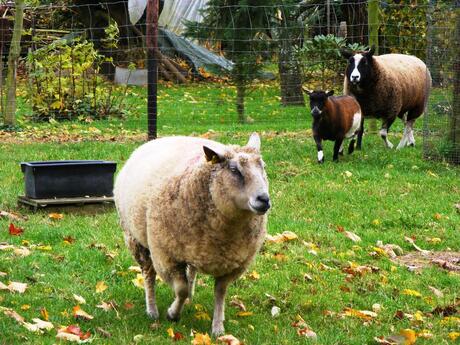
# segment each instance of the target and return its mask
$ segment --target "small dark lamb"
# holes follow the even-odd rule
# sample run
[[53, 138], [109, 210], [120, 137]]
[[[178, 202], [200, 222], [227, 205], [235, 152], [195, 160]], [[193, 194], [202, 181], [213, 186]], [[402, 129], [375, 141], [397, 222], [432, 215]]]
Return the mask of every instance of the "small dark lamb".
[[343, 153], [343, 142], [345, 138], [351, 138], [348, 149], [349, 155], [354, 151], [355, 137], [361, 125], [362, 118], [360, 106], [354, 97], [348, 96], [331, 97], [335, 91], [315, 91], [303, 90], [309, 95], [311, 112], [313, 119], [312, 129], [314, 138], [318, 152], [318, 163], [324, 163], [324, 156], [322, 146], [322, 140], [328, 140], [335, 141], [333, 155], [333, 161], [338, 161], [338, 155]]

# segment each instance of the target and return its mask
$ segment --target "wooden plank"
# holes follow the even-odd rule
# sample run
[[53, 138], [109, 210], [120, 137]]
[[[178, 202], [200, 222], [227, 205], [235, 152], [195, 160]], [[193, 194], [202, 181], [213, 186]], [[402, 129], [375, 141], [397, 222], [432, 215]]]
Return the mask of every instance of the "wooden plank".
[[114, 197], [90, 197], [68, 198], [41, 199], [35, 199], [29, 198], [25, 196], [18, 196], [18, 203], [33, 207], [34, 209], [57, 205], [80, 205], [98, 203], [114, 203]]

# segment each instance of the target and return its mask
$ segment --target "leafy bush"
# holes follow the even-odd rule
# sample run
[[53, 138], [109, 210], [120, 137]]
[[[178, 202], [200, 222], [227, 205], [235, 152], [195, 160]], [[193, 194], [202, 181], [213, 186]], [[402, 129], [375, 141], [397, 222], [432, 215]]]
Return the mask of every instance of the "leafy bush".
[[123, 92], [117, 91], [112, 84], [106, 82], [99, 73], [103, 63], [109, 60], [98, 53], [91, 42], [77, 39], [70, 43], [62, 39], [28, 54], [29, 84], [29, 99], [32, 104], [34, 120], [64, 119], [105, 118], [112, 116], [120, 117], [124, 114], [121, 109]]
[[[356, 43], [352, 44], [347, 44], [346, 39], [329, 34], [327, 35], [318, 35], [309, 40], [306, 40], [301, 48], [296, 47], [296, 54], [301, 64], [304, 80], [307, 84], [324, 89], [328, 88], [332, 88], [341, 82], [346, 65], [346, 61], [341, 57], [340, 50], [345, 48], [351, 50], [363, 50], [367, 48]], [[318, 79], [321, 85], [314, 85]]]

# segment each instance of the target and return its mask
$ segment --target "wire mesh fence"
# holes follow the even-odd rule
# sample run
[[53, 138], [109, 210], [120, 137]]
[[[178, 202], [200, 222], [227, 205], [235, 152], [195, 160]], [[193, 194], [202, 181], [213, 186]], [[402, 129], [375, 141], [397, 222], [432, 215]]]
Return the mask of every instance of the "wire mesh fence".
[[[347, 62], [340, 54], [341, 49], [360, 51], [369, 49], [368, 1], [344, 0], [265, 1], [210, 0], [191, 2], [160, 1], [158, 49], [155, 54], [158, 64], [159, 86], [158, 92], [159, 134], [201, 132], [211, 129], [227, 131], [235, 129], [307, 130], [310, 116], [302, 89], [334, 89], [337, 95], [342, 93], [344, 74]], [[19, 74], [23, 91], [18, 93], [24, 101], [18, 115], [22, 122], [58, 122], [66, 120], [85, 122], [102, 127], [122, 124], [127, 128], [143, 131], [147, 129], [146, 108], [146, 16], [142, 12], [136, 25], [130, 21], [128, 1], [108, 1], [94, 2], [82, 0], [26, 7]], [[460, 162], [458, 59], [459, 1], [421, 0], [389, 0], [378, 2], [379, 13], [378, 54], [400, 53], [414, 55], [425, 61], [432, 78], [433, 84], [424, 120], [419, 119], [416, 124], [417, 137], [423, 136], [424, 157], [445, 159], [451, 162]], [[9, 52], [13, 24], [14, 2], [1, 4], [0, 38], [3, 67]], [[392, 129], [401, 133], [400, 123]]]

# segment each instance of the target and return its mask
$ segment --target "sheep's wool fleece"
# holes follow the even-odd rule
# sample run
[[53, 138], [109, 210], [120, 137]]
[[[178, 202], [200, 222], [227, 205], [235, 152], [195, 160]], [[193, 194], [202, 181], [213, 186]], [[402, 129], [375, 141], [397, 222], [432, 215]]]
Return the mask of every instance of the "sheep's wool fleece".
[[344, 82], [344, 93], [348, 95], [355, 95], [358, 99], [363, 110], [364, 116], [375, 116], [379, 117], [395, 113], [401, 116], [403, 112], [416, 108], [423, 109], [426, 104], [431, 83], [431, 79], [430, 74], [425, 64], [421, 60], [414, 56], [399, 54], [388, 54], [374, 57], [376, 72], [379, 76], [379, 80], [373, 93], [369, 94], [369, 90], [353, 90], [346, 76]]
[[[165, 280], [169, 281], [175, 264], [185, 264], [194, 266], [198, 271], [216, 276], [220, 276], [244, 270], [253, 259], [264, 241], [266, 230], [266, 216], [249, 215], [229, 220], [217, 210], [212, 199], [209, 185], [215, 166], [206, 160], [203, 150], [204, 145], [214, 150], [241, 151], [249, 148], [231, 147], [206, 139], [179, 136], [158, 139], [142, 145], [132, 154], [117, 177], [114, 190], [115, 201], [127, 242], [132, 239], [150, 250], [150, 254], [155, 271]], [[127, 243], [131, 251], [133, 246]]]

